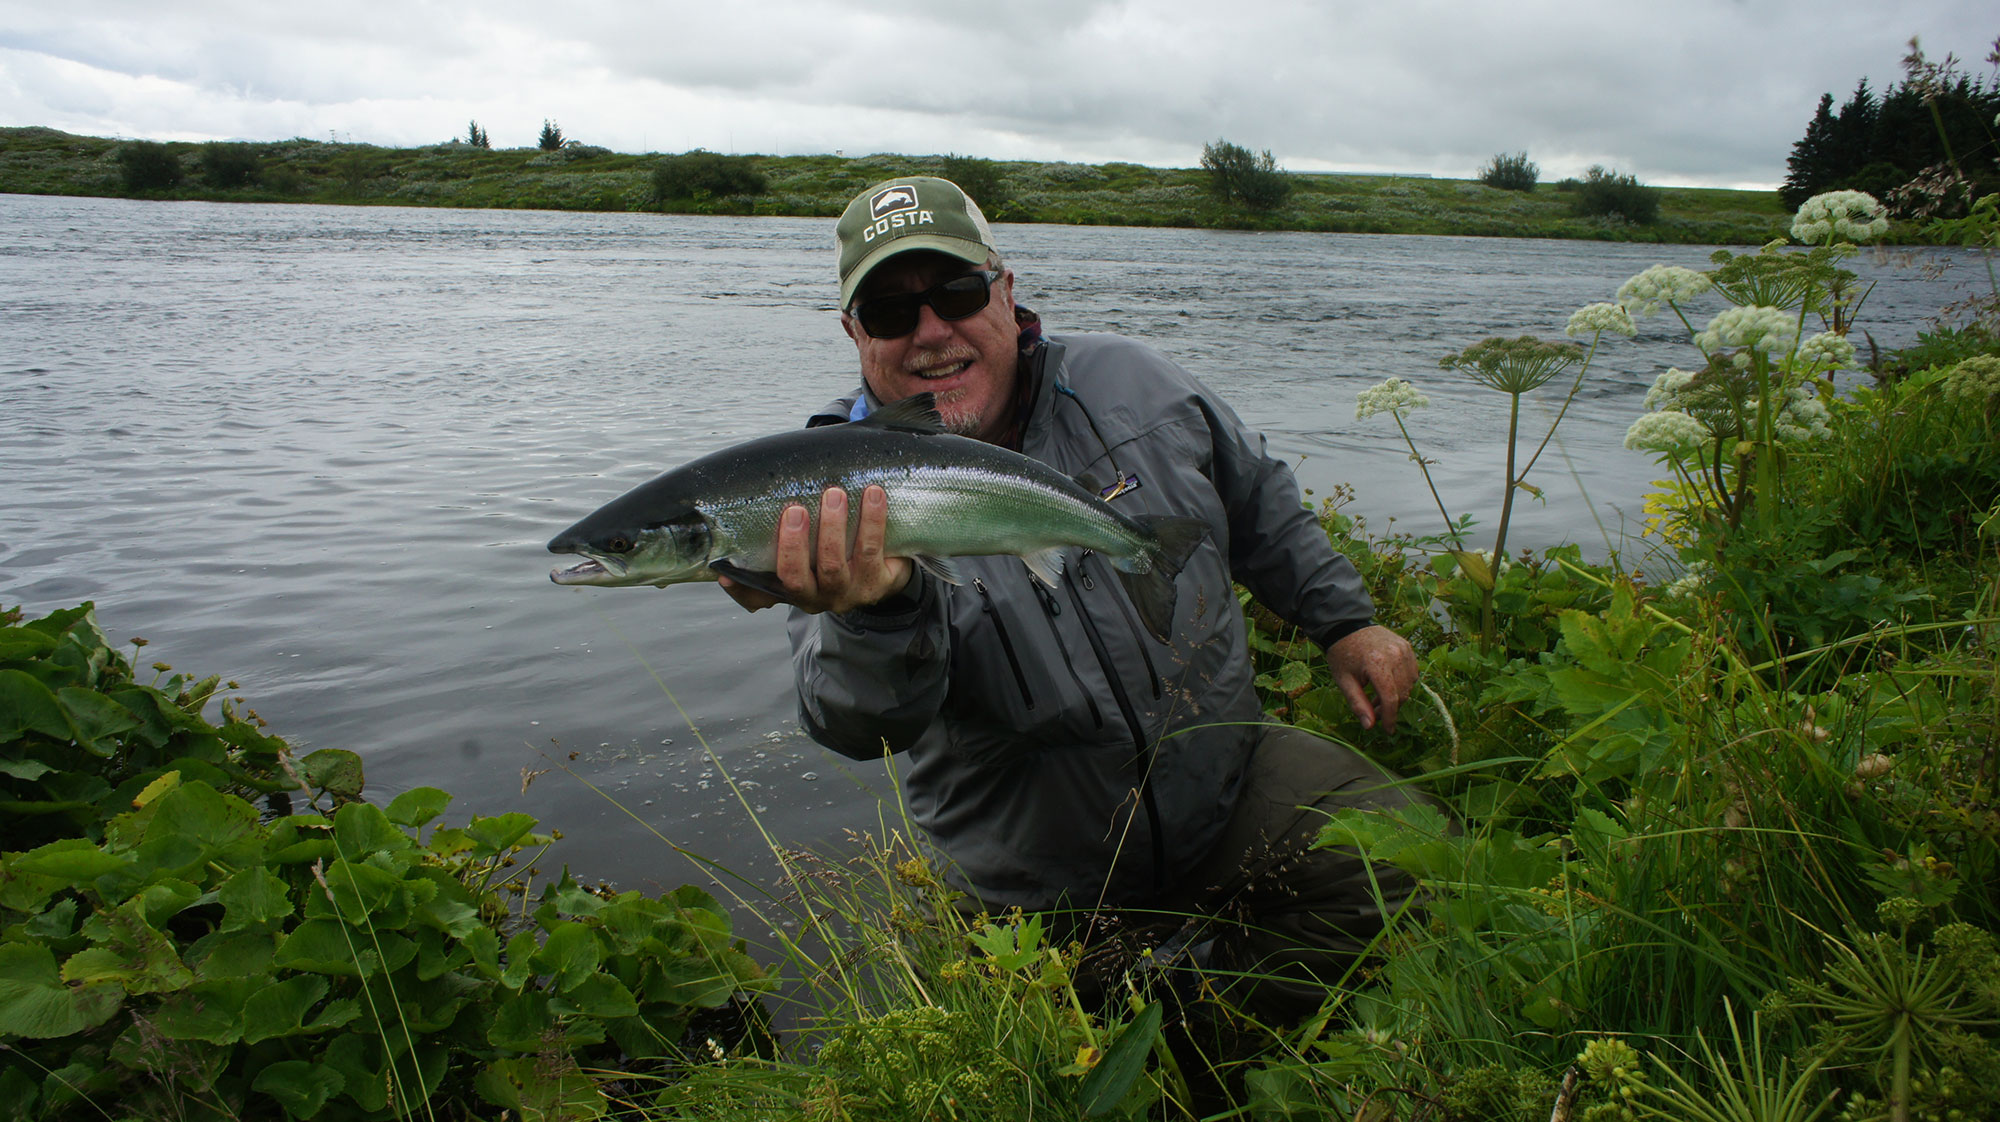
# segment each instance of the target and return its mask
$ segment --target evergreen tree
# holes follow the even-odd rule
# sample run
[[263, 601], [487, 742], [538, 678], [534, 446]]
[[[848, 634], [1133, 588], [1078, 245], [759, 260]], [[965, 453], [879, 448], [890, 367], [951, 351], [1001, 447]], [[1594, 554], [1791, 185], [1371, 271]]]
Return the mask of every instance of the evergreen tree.
[[1815, 113], [1803, 137], [1795, 143], [1787, 161], [1788, 175], [1778, 194], [1786, 207], [1795, 209], [1813, 195], [1820, 192], [1831, 179], [1831, 150], [1836, 123], [1832, 108], [1833, 102], [1831, 93], [1823, 93]]
[[551, 151], [561, 149], [566, 142], [561, 130], [553, 121], [545, 119], [538, 141], [539, 146], [542, 150]]
[[468, 142], [471, 146], [483, 149], [490, 149], [490, 138], [486, 130], [481, 127], [477, 121], [473, 119], [470, 123], [468, 133]]

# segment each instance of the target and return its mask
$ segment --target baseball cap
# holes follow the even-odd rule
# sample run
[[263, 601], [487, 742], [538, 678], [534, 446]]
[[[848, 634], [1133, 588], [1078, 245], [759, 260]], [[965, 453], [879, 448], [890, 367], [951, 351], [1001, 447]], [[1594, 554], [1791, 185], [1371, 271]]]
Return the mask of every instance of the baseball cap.
[[954, 183], [937, 177], [900, 177], [868, 186], [850, 202], [836, 226], [836, 240], [839, 253], [840, 307], [849, 308], [862, 282], [872, 270], [894, 255], [920, 250], [941, 252], [981, 266], [994, 251], [992, 231], [980, 208]]

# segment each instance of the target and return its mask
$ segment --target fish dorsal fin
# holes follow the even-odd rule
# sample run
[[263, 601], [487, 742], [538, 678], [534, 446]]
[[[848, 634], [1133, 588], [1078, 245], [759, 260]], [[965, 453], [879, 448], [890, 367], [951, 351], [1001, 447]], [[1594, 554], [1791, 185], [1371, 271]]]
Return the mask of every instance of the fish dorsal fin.
[[871, 412], [866, 417], [852, 423], [928, 435], [945, 432], [942, 419], [936, 407], [934, 394], [926, 390]]

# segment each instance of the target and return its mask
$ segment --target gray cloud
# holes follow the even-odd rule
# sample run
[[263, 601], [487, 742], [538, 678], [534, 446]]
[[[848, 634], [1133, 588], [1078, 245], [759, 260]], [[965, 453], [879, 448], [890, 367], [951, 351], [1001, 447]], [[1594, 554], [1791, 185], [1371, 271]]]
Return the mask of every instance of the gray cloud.
[[1217, 136], [1270, 151], [1299, 170], [1390, 170], [1466, 177], [1498, 151], [1527, 150], [1553, 178], [1602, 162], [1658, 183], [1773, 185], [1823, 90], [1843, 96], [1864, 75], [1879, 88], [1895, 80], [1907, 38], [1920, 34], [1933, 58], [1954, 50], [1979, 74], [1998, 22], [1986, 6], [1952, 0], [1883, 5], [1870, 0], [1690, 0], [1676, 7], [1601, 2], [1410, 0], [1390, 5], [1259, 0], [1033, 0], [1007, 5], [944, 3], [915, 8], [825, 0], [769, 0], [756, 6], [615, 0], [565, 7], [515, 0], [410, 4], [380, 0], [312, 7], [226, 0], [179, 4], [88, 0], [54, 6], [0, 0], [0, 121], [119, 135], [196, 139], [329, 134], [389, 145], [440, 141], [477, 117], [500, 144], [530, 144], [543, 118], [556, 118], [571, 136], [625, 150], [970, 152], [994, 157], [1188, 164]]

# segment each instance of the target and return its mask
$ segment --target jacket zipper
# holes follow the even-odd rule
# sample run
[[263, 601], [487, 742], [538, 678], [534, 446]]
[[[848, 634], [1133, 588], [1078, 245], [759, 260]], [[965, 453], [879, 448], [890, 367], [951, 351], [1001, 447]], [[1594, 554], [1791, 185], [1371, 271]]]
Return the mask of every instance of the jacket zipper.
[[[1087, 639], [1105, 675], [1119, 709], [1133, 738], [1135, 779], [1147, 816], [1151, 844], [1154, 892], [1163, 893], [1166, 887], [1166, 866], [1163, 827], [1150, 777], [1153, 753], [1141, 723], [1094, 622], [1085, 608], [1076, 584], [1070, 583], [1068, 589]], [[1085, 590], [1095, 589], [1087, 571], [1080, 564], [1079, 571]]]
[[1038, 581], [1031, 578], [1030, 583], [1036, 592], [1047, 614], [1051, 632], [1067, 670], [1085, 700], [1095, 727], [1100, 729], [1105, 725], [1102, 713], [1092, 694], [1077, 672], [1066, 644], [1056, 623], [1056, 617], [1061, 616], [1061, 606], [1052, 593]]
[[1035, 705], [1024, 671], [1003, 620], [995, 607], [990, 592], [980, 578], [974, 578], [973, 585], [982, 599], [982, 610], [991, 620], [999, 639], [1026, 708], [1032, 711]]
[[[1150, 654], [1150, 634], [1141, 627], [1131, 606], [1123, 596], [1112, 596], [1128, 626], [1138, 641], [1137, 646], [1148, 674], [1152, 698], [1158, 701], [1162, 696], [1162, 683]], [[1088, 574], [1087, 566], [1094, 551], [1084, 550], [1079, 560], [1079, 570], [1083, 575], [1085, 588], [1089, 590], [1095, 587]]]

